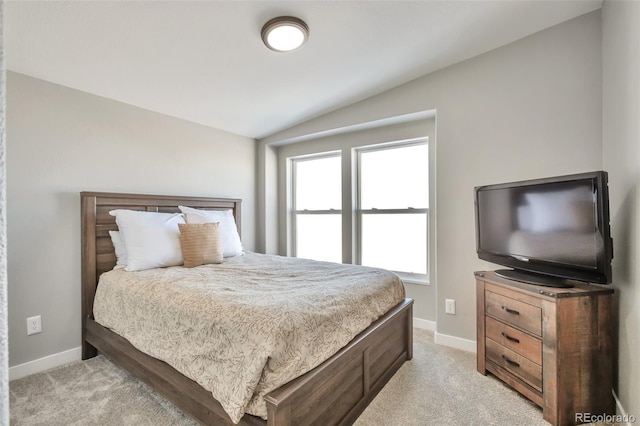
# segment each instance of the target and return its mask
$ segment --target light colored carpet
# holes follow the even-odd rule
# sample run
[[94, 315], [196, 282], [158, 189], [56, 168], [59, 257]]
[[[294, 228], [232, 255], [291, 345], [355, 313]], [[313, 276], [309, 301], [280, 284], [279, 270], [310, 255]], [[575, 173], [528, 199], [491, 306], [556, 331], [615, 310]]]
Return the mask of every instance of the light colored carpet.
[[[480, 375], [476, 370], [476, 359], [474, 354], [434, 344], [432, 333], [416, 329], [414, 333], [414, 358], [402, 367], [356, 422], [356, 426], [467, 425], [548, 425], [542, 418], [541, 410], [493, 377]], [[189, 426], [197, 424], [145, 385], [103, 357], [99, 356], [87, 361], [82, 361], [10, 382], [10, 412], [12, 425], [97, 425], [104, 426], [127, 425], [176, 425]]]

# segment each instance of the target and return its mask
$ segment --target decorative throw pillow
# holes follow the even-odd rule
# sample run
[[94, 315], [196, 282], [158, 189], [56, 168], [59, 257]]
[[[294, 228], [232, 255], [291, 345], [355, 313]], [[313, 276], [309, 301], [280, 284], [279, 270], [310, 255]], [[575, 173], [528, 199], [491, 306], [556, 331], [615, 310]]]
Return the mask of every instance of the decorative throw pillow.
[[243, 249], [233, 214], [231, 209], [223, 210], [203, 210], [182, 206], [178, 207], [185, 215], [187, 224], [220, 222], [220, 235], [223, 252], [223, 257], [231, 257], [243, 254]]
[[117, 209], [109, 212], [116, 220], [127, 256], [126, 271], [135, 271], [161, 267], [181, 265], [183, 262], [178, 225], [185, 222], [181, 213], [162, 213]]
[[110, 237], [115, 250], [116, 260], [116, 264], [114, 269], [121, 269], [127, 267], [127, 260], [126, 251], [119, 231], [109, 231]]
[[191, 224], [179, 224], [180, 238], [184, 263], [184, 267], [190, 268], [207, 264], [221, 263], [223, 260], [223, 255], [218, 222], [213, 223]]

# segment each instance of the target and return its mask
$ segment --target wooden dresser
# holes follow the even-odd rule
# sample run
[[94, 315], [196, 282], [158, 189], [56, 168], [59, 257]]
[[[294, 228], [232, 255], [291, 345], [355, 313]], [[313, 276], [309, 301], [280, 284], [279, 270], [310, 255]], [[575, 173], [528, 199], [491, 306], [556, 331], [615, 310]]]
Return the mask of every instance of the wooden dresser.
[[544, 419], [554, 425], [580, 424], [580, 413], [603, 414], [615, 414], [615, 405], [612, 393], [614, 372], [614, 360], [612, 298], [613, 288], [571, 282], [576, 286], [568, 289], [535, 286], [502, 278], [492, 272], [475, 272], [477, 288], [477, 370], [484, 375], [490, 372], [541, 407]]

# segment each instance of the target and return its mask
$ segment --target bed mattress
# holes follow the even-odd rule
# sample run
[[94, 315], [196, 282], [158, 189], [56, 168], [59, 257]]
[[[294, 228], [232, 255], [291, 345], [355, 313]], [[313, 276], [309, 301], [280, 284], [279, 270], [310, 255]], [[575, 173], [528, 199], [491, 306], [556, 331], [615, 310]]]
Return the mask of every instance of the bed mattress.
[[242, 256], [225, 259], [225, 263], [194, 268], [173, 267], [134, 272], [114, 270], [101, 275], [94, 303], [94, 317], [97, 322], [125, 338], [141, 351], [166, 362], [184, 375], [197, 382], [218, 400], [233, 422], [237, 423], [246, 412], [267, 419], [264, 395], [316, 367], [343, 347], [373, 322], [404, 299], [405, 291], [401, 280], [393, 273], [380, 269], [275, 256], [248, 253]]

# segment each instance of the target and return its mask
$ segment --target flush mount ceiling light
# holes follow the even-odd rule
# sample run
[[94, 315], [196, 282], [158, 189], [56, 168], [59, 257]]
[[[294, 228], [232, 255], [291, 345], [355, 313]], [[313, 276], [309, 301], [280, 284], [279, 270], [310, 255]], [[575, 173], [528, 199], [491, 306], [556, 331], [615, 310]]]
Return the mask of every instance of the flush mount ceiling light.
[[302, 46], [307, 39], [309, 34], [309, 29], [305, 22], [297, 18], [288, 16], [282, 16], [270, 20], [263, 26], [261, 34], [263, 42], [269, 49], [280, 52], [286, 52], [294, 50]]

